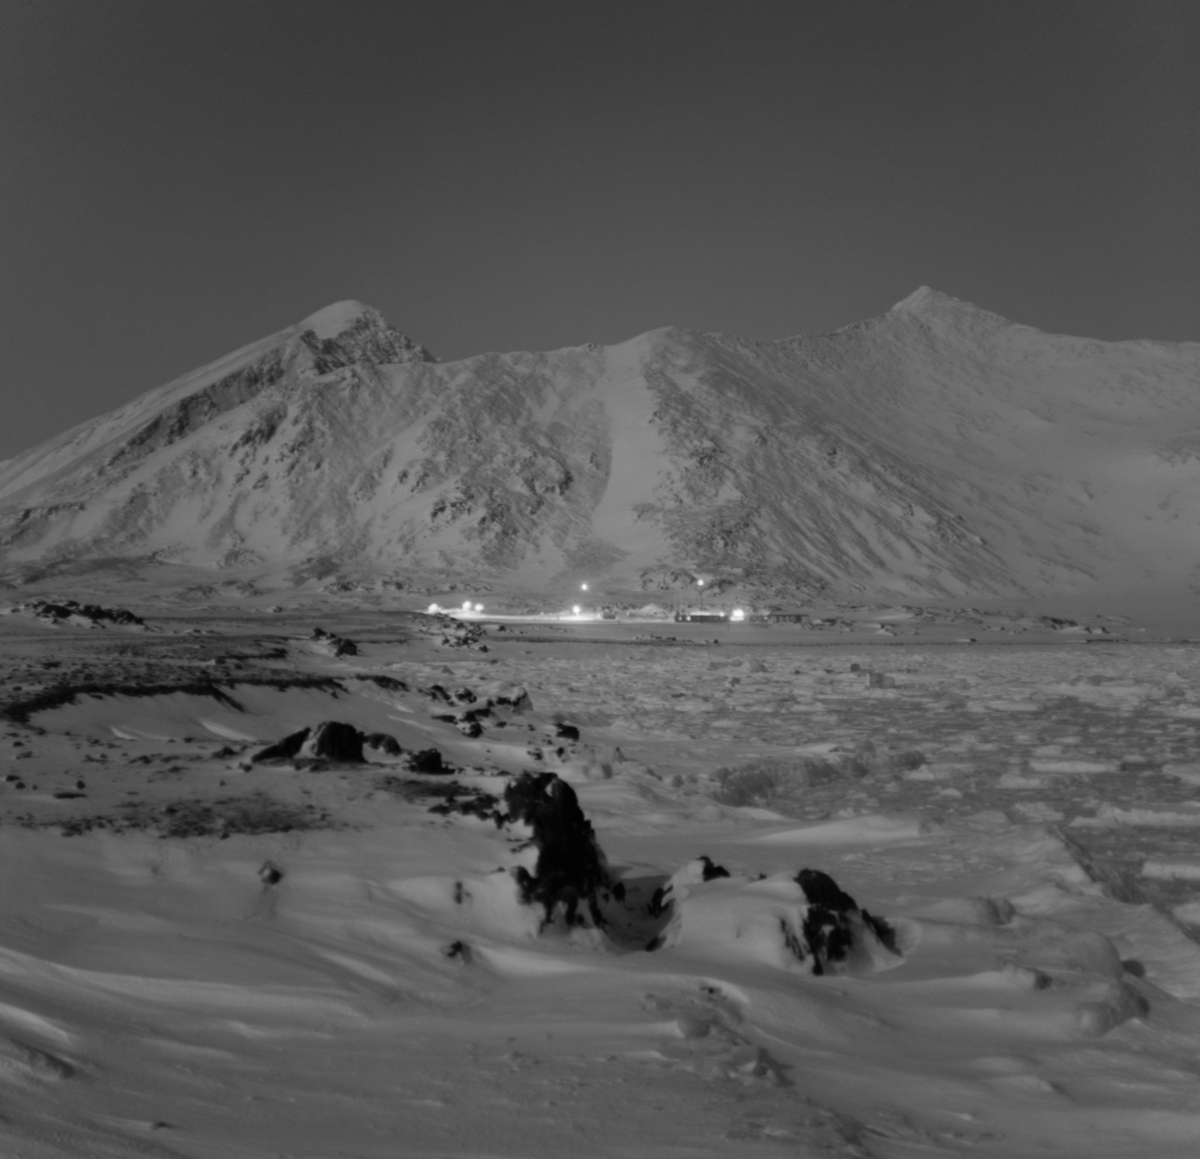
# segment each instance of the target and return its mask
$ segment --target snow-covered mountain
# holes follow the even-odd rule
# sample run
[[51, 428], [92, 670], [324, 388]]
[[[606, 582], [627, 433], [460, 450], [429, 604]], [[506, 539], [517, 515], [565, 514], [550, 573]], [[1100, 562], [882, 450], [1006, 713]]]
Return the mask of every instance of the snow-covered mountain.
[[663, 328], [614, 346], [480, 356], [444, 365], [361, 303], [342, 302], [0, 465], [0, 560], [8, 574], [113, 557], [230, 567], [292, 578], [484, 575], [532, 590], [586, 578], [625, 588], [668, 587], [698, 575], [764, 588], [932, 596], [1184, 589], [1200, 568], [1200, 538], [1191, 533], [1200, 489], [1200, 343], [1106, 342], [1047, 335], [923, 287], [880, 317], [829, 334], [763, 341]]

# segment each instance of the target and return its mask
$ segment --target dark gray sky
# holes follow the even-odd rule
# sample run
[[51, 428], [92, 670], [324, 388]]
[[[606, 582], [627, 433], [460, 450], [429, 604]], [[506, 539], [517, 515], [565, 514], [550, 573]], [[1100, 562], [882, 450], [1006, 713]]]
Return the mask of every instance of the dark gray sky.
[[342, 298], [363, 299], [445, 360], [483, 352], [619, 341], [664, 324], [766, 337], [825, 331], [879, 313], [923, 283], [1046, 330], [1109, 338], [1200, 340], [1200, 4], [1191, 0], [45, 0], [0, 0], [0, 459]]

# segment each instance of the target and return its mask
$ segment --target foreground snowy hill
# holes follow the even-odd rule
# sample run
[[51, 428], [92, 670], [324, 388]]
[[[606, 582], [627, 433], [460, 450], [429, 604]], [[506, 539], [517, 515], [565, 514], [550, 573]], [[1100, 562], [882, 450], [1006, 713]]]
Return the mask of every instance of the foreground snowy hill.
[[685, 586], [697, 575], [764, 590], [863, 592], [916, 597], [1186, 590], [1200, 564], [1200, 540], [1183, 534], [1200, 494], [1200, 344], [1110, 343], [1047, 335], [923, 288], [880, 317], [830, 334], [765, 342], [665, 328], [614, 346], [484, 356], [442, 365], [367, 306], [343, 302], [0, 466], [0, 553], [13, 579], [114, 558], [225, 567], [295, 583], [314, 578], [484, 578], [543, 591], [585, 578], [626, 590]]
[[[468, 1159], [836, 1157], [855, 1159], [1056, 1154], [1067, 1159], [1192, 1159], [1200, 1142], [1200, 857], [1196, 856], [1200, 659], [1190, 646], [796, 646], [800, 629], [729, 632], [721, 645], [673, 624], [644, 640], [635, 625], [576, 625], [560, 640], [394, 612], [348, 613], [315, 630], [310, 617], [179, 611], [101, 628], [49, 623], [18, 608], [0, 620], [0, 1075], [0, 1154], [27, 1159], [277, 1159]], [[356, 650], [331, 656], [328, 629]]]

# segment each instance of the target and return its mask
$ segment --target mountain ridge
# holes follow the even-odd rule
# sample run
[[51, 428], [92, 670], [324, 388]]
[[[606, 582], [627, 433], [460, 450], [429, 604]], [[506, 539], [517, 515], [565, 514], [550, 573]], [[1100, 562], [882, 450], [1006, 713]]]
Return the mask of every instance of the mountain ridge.
[[112, 557], [246, 571], [295, 584], [329, 577], [484, 578], [531, 591], [555, 589], [584, 576], [623, 589], [655, 590], [707, 578], [750, 591], [876, 593], [910, 598], [1027, 595], [1133, 584], [1131, 551], [1163, 574], [1142, 579], [1186, 587], [1200, 572], [1200, 552], [1181, 545], [1178, 525], [1200, 487], [1199, 404], [1200, 344], [1112, 343], [1042, 333], [923, 286], [880, 316], [829, 333], [765, 341], [665, 327], [618, 344], [481, 355], [444, 364], [366, 305], [341, 301], [0, 465], [0, 567], [11, 583]]

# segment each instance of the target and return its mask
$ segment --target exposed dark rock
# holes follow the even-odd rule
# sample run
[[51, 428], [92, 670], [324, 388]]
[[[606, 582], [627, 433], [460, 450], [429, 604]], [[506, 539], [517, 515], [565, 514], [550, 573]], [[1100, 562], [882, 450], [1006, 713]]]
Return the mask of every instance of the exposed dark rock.
[[556, 736], [570, 741], [579, 741], [580, 737], [579, 729], [575, 726], [563, 723], [556, 724]]
[[348, 639], [327, 631], [319, 627], [314, 627], [311, 638], [327, 646], [334, 657], [350, 656], [360, 654], [357, 645]]
[[813, 973], [819, 975], [826, 973], [831, 965], [845, 961], [861, 940], [861, 931], [864, 926], [892, 953], [899, 954], [895, 931], [886, 921], [860, 909], [854, 899], [839, 887], [828, 874], [818, 870], [801, 869], [794, 879], [804, 893], [809, 905], [803, 921], [805, 947], [813, 960]]
[[451, 774], [456, 770], [452, 767], [445, 764], [441, 753], [436, 747], [408, 754], [409, 767], [415, 772], [434, 775]]
[[410, 686], [405, 682], [396, 678], [384, 675], [366, 675], [361, 678], [373, 683], [378, 687], [387, 691], [400, 691], [405, 692], [410, 690]]
[[363, 746], [390, 756], [400, 756], [403, 751], [398, 741], [391, 734], [378, 733], [364, 734], [362, 740]]
[[289, 735], [259, 751], [250, 758], [253, 763], [279, 762], [291, 760], [298, 755], [311, 730], [306, 728]]
[[491, 704], [507, 707], [516, 713], [532, 710], [532, 702], [525, 687], [520, 685], [504, 685], [490, 697]]
[[209, 697], [238, 712], [245, 710], [225, 689], [239, 686], [268, 687], [281, 690], [295, 688], [318, 689], [337, 692], [344, 691], [343, 686], [330, 677], [320, 676], [246, 676], [223, 682], [223, 687], [211, 681], [182, 680], [171, 682], [158, 681], [141, 683], [124, 681], [60, 684], [28, 698], [7, 703], [0, 711], [0, 717], [25, 725], [33, 714], [76, 702], [79, 696], [102, 696], [149, 697], [179, 693]]
[[364, 759], [362, 734], [352, 725], [334, 721], [328, 721], [317, 724], [301, 750], [301, 756], [326, 759], [339, 762], [363, 763]]
[[124, 626], [146, 628], [145, 622], [139, 617], [126, 609], [105, 607], [91, 604], [81, 604], [75, 600], [52, 601], [38, 599], [16, 605], [13, 610], [32, 614], [35, 618], [51, 624], [60, 625], [72, 620], [98, 626], [108, 623]]
[[717, 879], [730, 877], [729, 871], [723, 867], [713, 863], [709, 857], [705, 855], [701, 855], [699, 859], [703, 865], [702, 876], [702, 880], [706, 882]]
[[605, 924], [599, 904], [601, 894], [609, 891], [609, 879], [606, 859], [570, 785], [551, 773], [524, 773], [506, 787], [504, 796], [508, 822], [524, 823], [532, 828], [532, 843], [539, 853], [533, 874], [521, 866], [514, 871], [524, 903], [542, 905], [545, 925], [560, 917], [568, 928], [589, 923], [600, 928]]
[[208, 800], [180, 800], [164, 806], [149, 802], [125, 803], [112, 813], [73, 817], [65, 820], [32, 823], [30, 827], [60, 827], [63, 836], [75, 836], [98, 830], [120, 833], [136, 831], [156, 831], [163, 839], [205, 837], [227, 838], [235, 834], [260, 834], [336, 828], [337, 824], [326, 811], [309, 804], [297, 805], [275, 800], [263, 793], [242, 797], [233, 797]]
[[253, 763], [279, 762], [297, 759], [322, 759], [342, 763], [364, 763], [363, 736], [354, 726], [337, 721], [324, 721], [312, 728], [302, 729], [261, 750], [250, 758]]
[[425, 795], [437, 795], [443, 799], [429, 808], [429, 812], [445, 816], [453, 815], [470, 816], [494, 822], [498, 828], [504, 821], [499, 799], [493, 795], [463, 785], [456, 781], [445, 785], [424, 785]]
[[706, 855], [701, 855], [682, 868], [673, 876], [655, 889], [646, 906], [646, 911], [650, 917], [659, 917], [669, 910], [680, 886], [697, 883], [705, 883], [731, 876], [728, 870], [716, 864]]
[[439, 617], [439, 626], [443, 633], [440, 638], [440, 643], [447, 647], [459, 647], [482, 652], [488, 651], [486, 644], [482, 643], [487, 633], [481, 624], [463, 622], [451, 617]]

